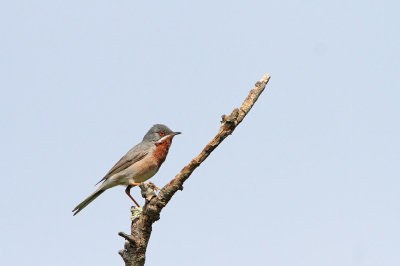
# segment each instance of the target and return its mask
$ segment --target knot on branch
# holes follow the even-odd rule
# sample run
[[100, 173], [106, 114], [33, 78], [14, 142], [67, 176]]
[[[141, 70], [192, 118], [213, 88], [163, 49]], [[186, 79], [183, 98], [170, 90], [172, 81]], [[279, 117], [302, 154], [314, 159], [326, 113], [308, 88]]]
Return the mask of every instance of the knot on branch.
[[260, 88], [263, 84], [263, 82], [262, 81], [258, 81], [255, 83], [255, 87]]
[[221, 123], [224, 124], [233, 124], [236, 120], [239, 114], [239, 109], [237, 108], [235, 108], [229, 116], [225, 115], [223, 115], [221, 116], [222, 120]]
[[222, 126], [227, 127], [231, 129], [235, 126], [236, 119], [238, 118], [239, 114], [239, 109], [237, 108], [235, 108], [230, 115], [223, 115], [221, 116], [222, 120], [221, 122]]
[[156, 195], [154, 191], [156, 188], [156, 186], [151, 182], [147, 182], [149, 183], [143, 183], [143, 184], [139, 186], [141, 190], [142, 197], [146, 199], [146, 201], [150, 202], [153, 197], [156, 197]]
[[183, 191], [183, 184], [178, 182], [175, 182], [171, 187], [172, 189], [176, 191], [179, 190]]
[[159, 220], [160, 218], [160, 213], [161, 209], [159, 207], [158, 209], [157, 203], [155, 204], [149, 203], [151, 204], [146, 204], [144, 207], [144, 211], [145, 213], [153, 222]]

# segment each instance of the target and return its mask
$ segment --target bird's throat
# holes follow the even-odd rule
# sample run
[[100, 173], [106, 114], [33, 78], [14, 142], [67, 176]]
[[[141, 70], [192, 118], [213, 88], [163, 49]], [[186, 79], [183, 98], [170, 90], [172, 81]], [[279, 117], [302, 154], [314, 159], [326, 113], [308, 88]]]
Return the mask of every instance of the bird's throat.
[[173, 136], [168, 136], [160, 142], [155, 143], [156, 147], [154, 152], [154, 156], [157, 161], [158, 166], [160, 167], [161, 165], [165, 160], [172, 142], [172, 140]]

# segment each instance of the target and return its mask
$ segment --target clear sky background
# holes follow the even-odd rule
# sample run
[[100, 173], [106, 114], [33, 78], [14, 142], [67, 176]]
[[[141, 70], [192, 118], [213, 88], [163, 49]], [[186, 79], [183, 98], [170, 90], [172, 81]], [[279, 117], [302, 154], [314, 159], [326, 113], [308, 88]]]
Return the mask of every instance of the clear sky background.
[[[166, 162], [152, 181], [162, 187], [190, 161], [217, 132], [221, 115], [240, 105], [256, 81], [267, 71], [272, 77], [267, 89], [241, 125], [193, 174], [161, 214], [161, 220], [155, 223], [148, 248], [146, 265], [185, 266], [215, 265], [334, 266], [400, 265], [400, 89], [400, 1], [274, 1], [3, 1], [0, 5], [1, 168], [0, 205], [1, 210], [0, 265], [124, 265], [118, 253], [125, 241], [116, 234], [120, 231], [130, 232], [130, 202], [122, 186], [109, 190], [76, 216], [72, 216], [72, 209], [95, 189], [94, 184], [157, 122], [184, 133], [175, 139]], [[139, 191], [136, 187], [132, 194], [143, 204]]]

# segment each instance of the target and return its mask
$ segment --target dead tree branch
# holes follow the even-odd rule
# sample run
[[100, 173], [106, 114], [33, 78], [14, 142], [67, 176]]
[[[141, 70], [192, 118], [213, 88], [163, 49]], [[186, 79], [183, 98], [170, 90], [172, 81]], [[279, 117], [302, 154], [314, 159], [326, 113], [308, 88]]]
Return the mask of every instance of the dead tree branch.
[[127, 240], [123, 249], [119, 253], [123, 259], [126, 266], [142, 266], [145, 262], [145, 256], [148, 243], [152, 230], [152, 224], [160, 218], [160, 213], [177, 191], [183, 189], [183, 184], [189, 177], [192, 173], [211, 153], [226, 137], [230, 135], [241, 122], [251, 109], [265, 88], [270, 78], [269, 74], [265, 74], [262, 79], [255, 84], [255, 88], [251, 91], [239, 109], [235, 108], [230, 115], [222, 115], [222, 119], [220, 129], [216, 135], [194, 159], [177, 174], [175, 178], [162, 188], [157, 196], [154, 191], [154, 187], [151, 183], [145, 184], [140, 186], [143, 198], [145, 198], [145, 204], [142, 210], [135, 207], [132, 208], [132, 215], [131, 236], [121, 232], [119, 235]]

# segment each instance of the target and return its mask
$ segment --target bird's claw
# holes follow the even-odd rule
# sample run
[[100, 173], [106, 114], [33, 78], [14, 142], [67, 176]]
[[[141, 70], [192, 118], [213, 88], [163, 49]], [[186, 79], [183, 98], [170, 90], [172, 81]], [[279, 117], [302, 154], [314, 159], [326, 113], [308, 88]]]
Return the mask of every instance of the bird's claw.
[[150, 186], [151, 184], [153, 188], [155, 191], [160, 191], [161, 189], [154, 184], [155, 183], [149, 182]]

